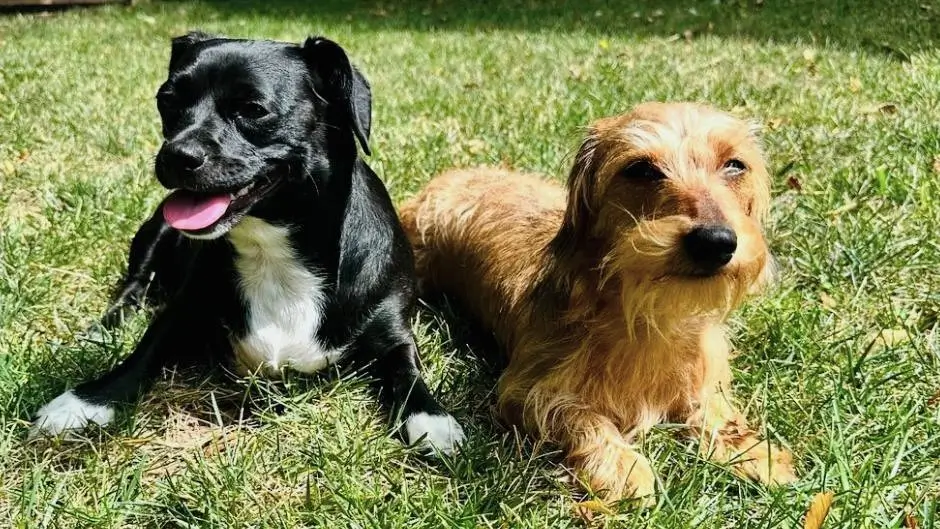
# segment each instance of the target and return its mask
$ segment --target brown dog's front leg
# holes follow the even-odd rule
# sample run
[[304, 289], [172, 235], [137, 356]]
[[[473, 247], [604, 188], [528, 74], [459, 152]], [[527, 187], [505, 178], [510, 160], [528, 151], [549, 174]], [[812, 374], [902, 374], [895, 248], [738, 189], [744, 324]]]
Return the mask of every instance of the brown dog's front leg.
[[598, 413], [567, 406], [554, 414], [552, 437], [564, 447], [566, 454], [566, 461], [578, 477], [587, 483], [592, 491], [604, 499], [611, 502], [626, 499], [637, 499], [643, 507], [655, 505], [655, 486], [656, 476], [649, 462], [623, 435], [610, 419]]
[[699, 437], [701, 454], [708, 459], [730, 465], [730, 469], [737, 475], [753, 479], [762, 483], [776, 485], [794, 482], [797, 478], [793, 466], [791, 453], [770, 443], [748, 426], [744, 417], [730, 402], [730, 395], [717, 388], [711, 393], [698, 412], [689, 417], [687, 423], [690, 427], [688, 431], [691, 436]]

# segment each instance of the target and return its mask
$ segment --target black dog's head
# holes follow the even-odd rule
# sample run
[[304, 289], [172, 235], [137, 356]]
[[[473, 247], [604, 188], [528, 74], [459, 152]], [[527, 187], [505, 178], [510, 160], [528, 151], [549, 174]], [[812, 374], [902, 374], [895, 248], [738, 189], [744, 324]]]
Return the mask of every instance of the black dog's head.
[[164, 201], [163, 214], [168, 223], [190, 237], [208, 239], [222, 236], [247, 213], [287, 181], [325, 178], [331, 170], [331, 156], [354, 161], [357, 139], [366, 154], [370, 154], [368, 143], [371, 121], [371, 94], [368, 82], [349, 61], [343, 49], [332, 41], [319, 37], [307, 39], [303, 44], [220, 38], [197, 32], [173, 39], [168, 78], [158, 90], [157, 102], [163, 125], [164, 142], [156, 158], [156, 175], [162, 186], [175, 191]]

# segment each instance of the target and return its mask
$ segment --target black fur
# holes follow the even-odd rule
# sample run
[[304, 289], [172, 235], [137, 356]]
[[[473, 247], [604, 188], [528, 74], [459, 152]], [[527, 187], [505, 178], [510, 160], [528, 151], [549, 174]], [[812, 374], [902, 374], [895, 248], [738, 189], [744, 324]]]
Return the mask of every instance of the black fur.
[[[219, 225], [225, 232], [249, 215], [276, 226], [290, 226], [290, 243], [302, 262], [325, 279], [326, 301], [316, 339], [328, 347], [346, 347], [341, 365], [367, 365], [379, 383], [384, 402], [402, 418], [421, 412], [436, 415], [447, 414], [425, 386], [417, 367], [417, 350], [409, 322], [415, 311], [414, 257], [382, 181], [358, 155], [357, 142], [368, 155], [371, 123], [371, 88], [364, 76], [353, 66], [340, 45], [323, 38], [309, 38], [302, 44], [217, 38], [198, 32], [173, 39], [168, 78], [157, 93], [165, 141], [154, 163], [158, 180], [168, 189], [182, 188], [195, 192], [221, 192], [261, 183], [270, 188]], [[168, 364], [193, 361], [224, 362], [233, 357], [230, 340], [245, 335], [248, 309], [239, 292], [234, 248], [225, 235], [209, 240], [196, 240], [167, 225], [160, 207], [138, 230], [130, 246], [128, 269], [100, 323], [107, 329], [119, 324], [131, 311], [144, 304], [156, 307], [155, 316], [133, 353], [112, 371], [72, 390], [83, 401], [105, 405], [134, 402]]]

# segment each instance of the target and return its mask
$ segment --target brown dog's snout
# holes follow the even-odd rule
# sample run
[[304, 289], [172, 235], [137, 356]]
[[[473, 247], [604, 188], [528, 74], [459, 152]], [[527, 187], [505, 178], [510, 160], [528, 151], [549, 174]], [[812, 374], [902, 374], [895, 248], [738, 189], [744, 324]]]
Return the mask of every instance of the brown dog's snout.
[[735, 232], [727, 226], [720, 224], [703, 224], [695, 227], [684, 236], [682, 241], [686, 255], [699, 271], [706, 274], [712, 274], [730, 262], [737, 248], [737, 237]]

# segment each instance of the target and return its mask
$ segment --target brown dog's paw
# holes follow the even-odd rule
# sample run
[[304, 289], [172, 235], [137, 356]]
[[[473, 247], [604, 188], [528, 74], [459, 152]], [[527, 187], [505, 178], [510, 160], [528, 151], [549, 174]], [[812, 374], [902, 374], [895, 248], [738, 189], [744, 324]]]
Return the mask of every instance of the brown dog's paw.
[[610, 447], [599, 463], [583, 469], [591, 489], [607, 503], [615, 503], [623, 501], [627, 505], [645, 508], [654, 506], [656, 502], [655, 488], [656, 476], [648, 460], [641, 454], [629, 447]]
[[732, 469], [738, 474], [772, 486], [789, 484], [798, 480], [792, 461], [792, 455], [789, 451], [770, 444], [765, 441], [760, 441], [736, 456], [732, 463]]

